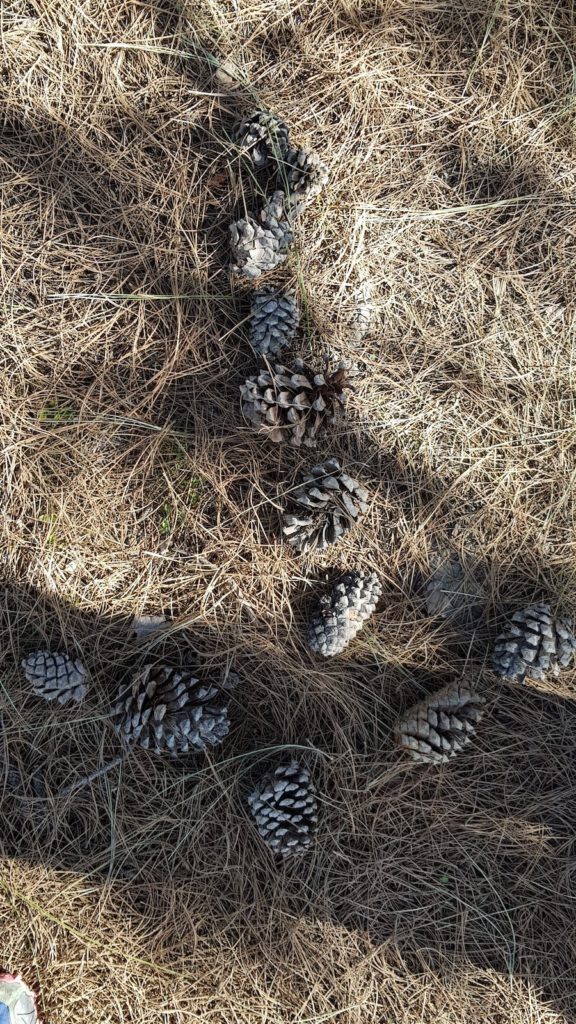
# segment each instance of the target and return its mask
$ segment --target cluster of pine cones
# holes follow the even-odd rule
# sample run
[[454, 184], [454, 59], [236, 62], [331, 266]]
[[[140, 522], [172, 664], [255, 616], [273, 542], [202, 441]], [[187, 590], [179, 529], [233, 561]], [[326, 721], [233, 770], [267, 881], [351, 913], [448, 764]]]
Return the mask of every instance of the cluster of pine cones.
[[[221, 744], [231, 728], [230, 695], [240, 681], [233, 671], [220, 678], [199, 678], [195, 673], [169, 665], [146, 663], [137, 670], [128, 684], [121, 688], [109, 715], [126, 752], [138, 746], [157, 754], [172, 757], [202, 753]], [[415, 761], [436, 764], [446, 763], [471, 742], [484, 712], [484, 698], [477, 690], [478, 678], [467, 677], [452, 681], [401, 715], [393, 730], [396, 745]], [[309, 768], [293, 760], [280, 764], [259, 779], [246, 801], [260, 836], [274, 854], [286, 859], [305, 853], [312, 842], [318, 822], [318, 800]], [[519, 682], [529, 678], [540, 680], [570, 665], [576, 654], [576, 639], [570, 622], [554, 617], [548, 604], [539, 604], [513, 614], [505, 631], [496, 639], [491, 662], [496, 675]], [[307, 626], [307, 645], [314, 654], [327, 658], [341, 654], [373, 614], [382, 594], [382, 584], [374, 572], [353, 571], [342, 574], [322, 597]], [[81, 702], [89, 691], [89, 674], [80, 660], [45, 650], [31, 653], [22, 663], [24, 674], [35, 695], [62, 705]]]
[[[313, 370], [298, 359], [289, 364], [275, 362], [293, 342], [300, 318], [295, 297], [269, 285], [253, 293], [249, 341], [263, 364], [241, 387], [242, 410], [247, 421], [273, 443], [313, 447], [324, 430], [342, 415], [353, 372], [344, 362], [332, 370]], [[145, 663], [120, 690], [111, 712], [112, 721], [125, 750], [139, 746], [156, 754], [173, 757], [204, 752], [221, 744], [231, 728], [230, 694], [240, 681], [232, 671], [220, 679], [199, 677], [194, 672], [162, 663]], [[293, 239], [293, 222], [327, 182], [327, 169], [316, 155], [290, 145], [288, 127], [273, 114], [260, 111], [241, 121], [235, 136], [239, 150], [251, 160], [255, 170], [275, 166], [282, 189], [277, 187], [257, 218], [249, 216], [231, 225], [230, 234], [234, 270], [252, 280], [282, 264]], [[284, 511], [283, 532], [286, 542], [298, 551], [324, 550], [344, 536], [367, 512], [368, 493], [364, 485], [347, 474], [336, 459], [329, 457], [303, 474], [301, 481], [291, 491], [291, 505]], [[471, 742], [484, 711], [484, 699], [477, 689], [478, 680], [466, 677], [450, 682], [404, 713], [394, 728], [395, 744], [415, 761], [436, 764], [446, 763]], [[258, 781], [246, 801], [259, 834], [271, 851], [282, 859], [302, 855], [311, 845], [318, 822], [318, 800], [310, 769], [293, 760], [275, 766]], [[504, 633], [496, 639], [491, 663], [496, 675], [519, 682], [560, 673], [576, 656], [576, 639], [570, 622], [555, 617], [547, 604], [539, 604], [513, 614]], [[382, 595], [382, 583], [374, 572], [353, 570], [336, 579], [320, 601], [307, 626], [307, 645], [313, 654], [326, 658], [341, 654], [373, 614]], [[84, 700], [89, 688], [89, 675], [81, 662], [63, 653], [36, 651], [22, 662], [25, 677], [35, 694], [63, 705]], [[438, 565], [426, 588], [429, 614], [446, 614], [453, 602], [458, 567]]]
[[[262, 365], [240, 388], [242, 413], [247, 423], [270, 442], [314, 448], [324, 433], [344, 415], [347, 391], [353, 388], [354, 368], [344, 359], [332, 367], [312, 368], [299, 358], [284, 362], [284, 353], [294, 345], [300, 317], [296, 295], [268, 284], [252, 293], [249, 340]], [[230, 225], [233, 270], [251, 280], [277, 267], [286, 257], [293, 238], [293, 223], [328, 181], [328, 170], [317, 154], [291, 146], [288, 127], [272, 113], [257, 111], [241, 121], [234, 134], [236, 146], [257, 170], [274, 166], [279, 183], [257, 219], [249, 216]], [[325, 548], [339, 539], [361, 519], [367, 508], [368, 492], [362, 484], [344, 472], [337, 459], [329, 457], [303, 474], [298, 486], [290, 489], [290, 503], [284, 511], [283, 533], [287, 543], [300, 552]]]
[[291, 146], [288, 127], [275, 114], [264, 111], [256, 111], [241, 121], [234, 133], [235, 142], [240, 152], [248, 158], [256, 171], [273, 166], [277, 174], [277, 187], [257, 216], [248, 215], [230, 225], [230, 240], [234, 270], [251, 279], [257, 278], [263, 273], [271, 271], [284, 262], [293, 239], [293, 221], [319, 193], [328, 180], [328, 169], [317, 155], [302, 148]]
[[[266, 285], [252, 295], [249, 342], [261, 361], [261, 368], [240, 387], [244, 420], [272, 443], [314, 447], [323, 433], [343, 416], [347, 390], [352, 388], [353, 370], [345, 361], [332, 369], [308, 367], [301, 358], [287, 362], [284, 352], [293, 346], [300, 316], [295, 295]], [[316, 155], [291, 147], [288, 126], [272, 113], [257, 111], [239, 123], [234, 141], [256, 170], [275, 166], [279, 181], [257, 219], [249, 217], [230, 225], [233, 269], [252, 280], [283, 263], [292, 244], [294, 219], [328, 182], [327, 169]], [[368, 493], [364, 485], [347, 474], [333, 457], [308, 470], [291, 493], [291, 507], [284, 510], [283, 532], [286, 542], [300, 552], [326, 549], [360, 521], [367, 509]], [[469, 743], [483, 714], [484, 699], [476, 690], [476, 680], [461, 679], [448, 684], [405, 713], [394, 729], [395, 742], [416, 761], [445, 763]], [[492, 665], [498, 675], [521, 681], [527, 676], [540, 679], [547, 670], [556, 673], [571, 661], [576, 651], [576, 641], [569, 623], [554, 619], [548, 605], [537, 605], [515, 614], [506, 633], [497, 638]], [[287, 855], [303, 851], [310, 841], [310, 829], [317, 819], [309, 772], [294, 763], [267, 776], [249, 800], [261, 836], [275, 852]], [[308, 644], [312, 651], [326, 658], [340, 654], [373, 612], [383, 591], [376, 573], [353, 571], [342, 576], [324, 598], [308, 626]], [[440, 559], [426, 587], [426, 603], [430, 613], [444, 616], [458, 610], [459, 566]], [[369, 306], [362, 306], [353, 334], [361, 333], [370, 316]]]

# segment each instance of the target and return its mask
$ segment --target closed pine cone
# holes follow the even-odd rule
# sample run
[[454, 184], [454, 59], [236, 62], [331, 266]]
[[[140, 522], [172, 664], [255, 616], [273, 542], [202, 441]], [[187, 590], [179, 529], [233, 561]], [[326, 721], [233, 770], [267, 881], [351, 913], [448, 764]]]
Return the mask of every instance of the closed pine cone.
[[493, 658], [493, 666], [496, 673], [503, 677], [523, 682], [526, 676], [533, 679], [542, 680], [548, 672], [557, 677], [562, 668], [568, 667], [576, 654], [576, 638], [573, 632], [572, 623], [568, 620], [554, 618], [549, 605], [542, 603], [514, 613], [507, 628], [496, 640]]
[[79, 660], [73, 660], [64, 653], [54, 653], [47, 651], [38, 651], [33, 653], [21, 662], [26, 679], [33, 689], [36, 695], [50, 701], [54, 700], [63, 705], [71, 701], [77, 703], [83, 700], [87, 692], [87, 671]]
[[249, 807], [260, 836], [273, 853], [284, 858], [303, 855], [310, 845], [316, 828], [318, 815], [316, 795], [309, 770], [294, 760], [287, 766], [281, 766], [262, 778], [248, 798]]
[[230, 225], [230, 242], [234, 271], [243, 273], [251, 279], [259, 277], [263, 273], [268, 272], [284, 262], [293, 239], [293, 235], [290, 224], [285, 215], [284, 202], [285, 197], [283, 191], [276, 191], [261, 212], [259, 221], [249, 215]]
[[344, 574], [333, 586], [330, 593], [321, 599], [320, 607], [311, 620], [308, 627], [308, 641], [310, 649], [326, 657], [330, 657], [342, 652], [371, 616], [375, 609], [382, 592], [382, 586], [378, 576], [373, 572], [355, 571]]
[[395, 726], [394, 734], [397, 744], [417, 762], [445, 763], [469, 744], [484, 713], [484, 699], [468, 685], [462, 682], [454, 682], [428, 696], [404, 713]]
[[465, 572], [459, 557], [457, 553], [448, 548], [434, 546], [430, 555], [430, 571], [424, 586], [426, 608], [429, 615], [444, 618], [449, 618], [457, 615], [462, 612], [465, 599]]
[[230, 726], [229, 711], [226, 693], [236, 681], [236, 677], [229, 678], [227, 685], [216, 685], [209, 681], [203, 682], [185, 670], [178, 670], [170, 666], [148, 664], [134, 677], [130, 688], [121, 690], [114, 712], [115, 726], [122, 739], [131, 744], [137, 744], [158, 754], [167, 754], [173, 757], [219, 745], [229, 732]]
[[250, 333], [250, 343], [257, 353], [265, 357], [277, 357], [282, 350], [292, 345], [298, 327], [300, 315], [295, 296], [281, 292], [271, 286], [267, 286], [255, 291], [251, 306]]
[[297, 212], [318, 195], [329, 180], [329, 174], [328, 169], [318, 155], [302, 148], [289, 151], [284, 164], [291, 206]]
[[289, 150], [289, 135], [287, 126], [274, 114], [264, 111], [256, 111], [241, 121], [235, 132], [235, 141], [242, 150], [249, 155], [254, 165], [258, 169], [266, 167], [271, 160], [278, 161], [284, 159]]
[[296, 360], [291, 368], [278, 364], [273, 369], [263, 368], [257, 376], [250, 378], [241, 386], [242, 410], [246, 420], [273, 442], [286, 442], [294, 446], [315, 446], [317, 437], [322, 428], [334, 424], [342, 412], [346, 398], [344, 389], [352, 387], [347, 366], [343, 362], [334, 373], [316, 373], [305, 365], [302, 360]]
[[361, 520], [367, 509], [368, 492], [363, 485], [343, 472], [338, 461], [332, 458], [313, 468], [304, 476], [303, 483], [290, 494], [290, 501], [298, 507], [294, 513], [284, 513], [283, 533], [288, 543], [302, 553], [315, 548], [323, 550], [343, 537], [345, 533]]

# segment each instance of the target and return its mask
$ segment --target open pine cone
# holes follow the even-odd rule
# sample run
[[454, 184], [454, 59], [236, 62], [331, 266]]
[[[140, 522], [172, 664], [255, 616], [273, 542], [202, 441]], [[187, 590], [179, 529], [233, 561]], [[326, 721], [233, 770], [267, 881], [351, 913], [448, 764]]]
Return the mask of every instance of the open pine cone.
[[289, 135], [287, 126], [274, 114], [264, 111], [256, 111], [241, 121], [235, 132], [235, 141], [245, 154], [249, 155], [255, 167], [259, 169], [266, 167], [271, 160], [278, 162], [286, 157], [289, 150]]
[[257, 376], [247, 379], [241, 387], [242, 409], [245, 419], [274, 442], [286, 442], [294, 446], [315, 446], [318, 434], [329, 425], [333, 425], [342, 413], [346, 397], [344, 389], [352, 387], [347, 364], [342, 362], [334, 373], [316, 373], [305, 365], [302, 360], [296, 360], [291, 368], [278, 364], [273, 368], [263, 368]]
[[234, 271], [244, 273], [248, 278], [253, 279], [281, 264], [286, 258], [289, 248], [293, 241], [293, 235], [290, 224], [285, 214], [285, 197], [283, 191], [276, 191], [260, 213], [259, 221], [249, 215], [230, 225], [230, 242]]
[[428, 696], [404, 713], [395, 726], [394, 735], [396, 743], [416, 761], [434, 763], [445, 763], [469, 744], [483, 715], [484, 699], [472, 687], [461, 681], [456, 681]]
[[562, 668], [568, 667], [576, 655], [576, 638], [573, 631], [572, 623], [568, 620], [554, 618], [549, 605], [542, 603], [514, 613], [507, 628], [496, 640], [493, 658], [494, 671], [502, 677], [523, 682], [526, 676], [540, 681], [548, 672], [557, 677]]
[[250, 344], [259, 355], [277, 357], [282, 350], [292, 345], [299, 323], [299, 309], [294, 295], [281, 292], [271, 286], [265, 286], [254, 293], [251, 306], [250, 333]]
[[170, 666], [148, 664], [134, 677], [130, 688], [121, 690], [114, 711], [115, 727], [122, 739], [131, 744], [137, 744], [158, 754], [167, 754], [172, 757], [217, 746], [228, 734], [230, 727], [227, 693], [237, 681], [235, 676], [229, 677], [225, 685], [201, 681], [186, 670], [178, 670]]
[[345, 533], [361, 520], [367, 509], [368, 492], [363, 485], [343, 472], [338, 461], [332, 458], [313, 468], [304, 476], [302, 484], [290, 493], [290, 500], [298, 509], [293, 513], [284, 513], [283, 533], [288, 543], [301, 552], [316, 548], [323, 550], [343, 537]]
[[382, 585], [377, 575], [373, 572], [355, 571], [344, 574], [333, 586], [330, 593], [322, 598], [319, 608], [310, 621], [308, 628], [308, 641], [310, 649], [326, 657], [330, 657], [342, 652], [372, 615], [382, 593]]
[[87, 692], [87, 671], [79, 660], [73, 660], [64, 653], [54, 653], [47, 651], [38, 651], [33, 653], [21, 662], [26, 679], [33, 689], [36, 695], [50, 701], [54, 700], [63, 705], [71, 701], [77, 703], [83, 700]]
[[316, 796], [309, 770], [294, 760], [287, 766], [281, 766], [263, 777], [248, 798], [249, 807], [261, 837], [272, 852], [284, 858], [303, 855], [310, 845], [316, 828], [318, 813]]

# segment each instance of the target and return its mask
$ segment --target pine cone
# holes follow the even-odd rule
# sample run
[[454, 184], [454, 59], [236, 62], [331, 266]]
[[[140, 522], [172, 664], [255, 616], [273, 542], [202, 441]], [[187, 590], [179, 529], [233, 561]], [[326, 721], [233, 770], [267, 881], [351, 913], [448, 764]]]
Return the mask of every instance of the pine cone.
[[470, 742], [483, 715], [484, 698], [463, 682], [454, 682], [428, 696], [404, 713], [394, 728], [394, 736], [397, 744], [417, 762], [446, 763]]
[[375, 609], [382, 592], [382, 585], [377, 575], [372, 572], [355, 571], [347, 573], [333, 585], [331, 592], [321, 599], [320, 607], [311, 620], [308, 627], [308, 640], [310, 649], [326, 657], [330, 657], [342, 652], [371, 616]]
[[463, 567], [457, 553], [448, 548], [433, 547], [430, 556], [430, 574], [426, 581], [424, 589], [426, 608], [429, 615], [444, 618], [449, 618], [457, 615], [462, 612], [465, 601], [465, 575]]
[[542, 680], [548, 672], [557, 677], [562, 668], [568, 667], [576, 653], [576, 642], [571, 621], [562, 619], [554, 619], [549, 605], [542, 603], [514, 613], [506, 631], [497, 638], [493, 656], [493, 667], [495, 672], [502, 677], [523, 682], [526, 676], [533, 679]]
[[317, 154], [300, 148], [291, 151], [287, 154], [285, 165], [287, 184], [291, 207], [296, 213], [318, 195], [329, 180], [329, 174], [328, 169]]
[[36, 695], [40, 696], [49, 701], [56, 700], [63, 705], [70, 701], [81, 702], [87, 693], [87, 671], [79, 660], [73, 660], [63, 653], [52, 653], [48, 651], [39, 651], [31, 654], [21, 662], [26, 679], [33, 689]]
[[344, 473], [336, 459], [329, 459], [306, 474], [301, 485], [290, 494], [290, 498], [302, 511], [284, 515], [283, 531], [288, 543], [303, 553], [315, 547], [322, 550], [338, 540], [362, 518], [367, 508], [368, 492], [360, 483]]
[[275, 771], [264, 776], [248, 798], [248, 803], [259, 833], [266, 844], [274, 853], [285, 858], [302, 855], [311, 843], [317, 822], [317, 801], [309, 770], [294, 760], [287, 766], [279, 766]]
[[259, 355], [275, 357], [284, 349], [291, 346], [299, 323], [299, 310], [294, 296], [280, 292], [272, 287], [264, 287], [255, 292], [251, 305], [250, 342], [253, 348]]
[[230, 241], [234, 271], [243, 273], [251, 279], [259, 277], [263, 273], [273, 269], [284, 261], [293, 239], [293, 234], [289, 223], [284, 214], [284, 192], [276, 191], [260, 213], [260, 222], [249, 216], [230, 225]]
[[351, 339], [354, 344], [359, 345], [367, 338], [371, 331], [375, 314], [375, 307], [371, 300], [372, 292], [372, 287], [370, 281], [364, 281], [355, 290], [353, 296], [354, 305], [352, 311], [349, 322], [351, 334]]
[[235, 132], [235, 140], [241, 149], [250, 156], [254, 165], [257, 169], [265, 168], [271, 159], [277, 162], [285, 158], [289, 150], [289, 135], [287, 126], [274, 114], [263, 111], [257, 111], [241, 121]]
[[296, 360], [291, 369], [279, 364], [272, 370], [268, 368], [262, 369], [257, 376], [247, 379], [240, 389], [242, 400], [242, 410], [246, 420], [273, 442], [287, 442], [294, 446], [315, 446], [318, 433], [329, 424], [334, 424], [341, 414], [346, 400], [344, 389], [352, 387], [345, 363], [341, 363], [336, 371], [328, 374], [316, 373], [305, 365], [302, 360]]
[[173, 757], [193, 751], [203, 751], [222, 742], [230, 730], [229, 709], [223, 693], [236, 683], [236, 677], [230, 678], [227, 685], [217, 686], [210, 682], [202, 682], [185, 670], [180, 671], [167, 665], [154, 665], [148, 664], [134, 677], [130, 689], [121, 691], [114, 712], [115, 726], [120, 736], [130, 744], [137, 744], [158, 754], [165, 753]]

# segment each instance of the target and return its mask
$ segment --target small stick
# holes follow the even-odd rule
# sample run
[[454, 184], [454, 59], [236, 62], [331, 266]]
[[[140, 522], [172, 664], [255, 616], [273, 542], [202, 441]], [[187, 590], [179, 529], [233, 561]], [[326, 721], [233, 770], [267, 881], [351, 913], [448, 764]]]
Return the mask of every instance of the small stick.
[[99, 777], [105, 774], [122, 763], [128, 755], [128, 749], [111, 761], [92, 772], [57, 790], [55, 794], [56, 797], [64, 797], [69, 795], [77, 789], [83, 788]]

